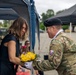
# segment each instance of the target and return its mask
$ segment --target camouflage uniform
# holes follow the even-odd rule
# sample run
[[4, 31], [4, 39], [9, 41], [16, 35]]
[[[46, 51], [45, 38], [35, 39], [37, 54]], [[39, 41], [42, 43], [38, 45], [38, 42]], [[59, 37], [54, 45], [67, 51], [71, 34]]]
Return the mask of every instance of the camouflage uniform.
[[62, 32], [58, 34], [55, 39], [52, 40], [50, 44], [49, 54], [48, 57], [49, 57], [48, 60], [43, 60], [39, 62], [38, 61], [34, 61], [33, 63], [33, 67], [36, 69], [43, 71], [53, 70], [56, 69], [58, 71], [59, 75], [76, 75], [76, 44], [72, 41], [74, 40], [72, 40], [66, 36], [63, 32]]

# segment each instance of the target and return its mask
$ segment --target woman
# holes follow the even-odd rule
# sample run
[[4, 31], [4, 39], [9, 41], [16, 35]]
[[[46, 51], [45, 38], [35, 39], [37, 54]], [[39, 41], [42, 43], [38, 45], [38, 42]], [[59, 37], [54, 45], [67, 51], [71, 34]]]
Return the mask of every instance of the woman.
[[[0, 54], [0, 75], [16, 75], [17, 66], [19, 65], [23, 65], [24, 64], [20, 61], [19, 54], [20, 56], [20, 51], [19, 40], [22, 39], [22, 40], [25, 39], [25, 36], [28, 30], [28, 26], [26, 20], [21, 17], [17, 18], [19, 19], [16, 19], [10, 27], [8, 31], [8, 33], [4, 38], [2, 41], [1, 45]], [[13, 66], [16, 65], [15, 67]]]
[[30, 51], [30, 41], [28, 40], [25, 41], [26, 50], [27, 52]]

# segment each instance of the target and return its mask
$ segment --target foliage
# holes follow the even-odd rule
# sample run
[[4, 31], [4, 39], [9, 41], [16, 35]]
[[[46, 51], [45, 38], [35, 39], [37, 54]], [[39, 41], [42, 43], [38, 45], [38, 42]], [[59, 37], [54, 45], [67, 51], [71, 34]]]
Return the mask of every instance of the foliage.
[[2, 27], [2, 22], [0, 22], [0, 27]]
[[6, 28], [9, 28], [13, 21], [14, 20], [3, 20], [3, 23], [0, 23], [0, 27], [4, 28], [2, 27]]
[[54, 16], [54, 11], [51, 9], [49, 9], [45, 12], [47, 13], [42, 13], [41, 16], [42, 16], [40, 24], [40, 29], [45, 30], [45, 25], [44, 27], [43, 23], [46, 19], [51, 17]]
[[45, 30], [45, 27], [41, 21], [40, 24], [40, 29]]
[[47, 17], [45, 13], [43, 13], [41, 14], [42, 18], [41, 21], [44, 22], [44, 21]]
[[43, 13], [41, 14], [42, 18], [42, 22], [44, 22], [46, 19], [51, 17], [54, 16], [54, 11], [51, 9], [49, 9], [45, 12], [47, 13]]
[[54, 16], [54, 11], [52, 9], [48, 9], [46, 12], [46, 14], [48, 18]]
[[7, 27], [9, 24], [9, 20], [3, 20], [3, 27]]
[[69, 25], [62, 25], [63, 30], [65, 30], [69, 28]]

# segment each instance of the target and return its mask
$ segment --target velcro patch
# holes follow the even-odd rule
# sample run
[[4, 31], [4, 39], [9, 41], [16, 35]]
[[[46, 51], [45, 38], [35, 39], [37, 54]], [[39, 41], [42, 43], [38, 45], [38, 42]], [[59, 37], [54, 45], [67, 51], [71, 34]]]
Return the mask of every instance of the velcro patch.
[[50, 55], [53, 55], [54, 51], [55, 50], [50, 50]]

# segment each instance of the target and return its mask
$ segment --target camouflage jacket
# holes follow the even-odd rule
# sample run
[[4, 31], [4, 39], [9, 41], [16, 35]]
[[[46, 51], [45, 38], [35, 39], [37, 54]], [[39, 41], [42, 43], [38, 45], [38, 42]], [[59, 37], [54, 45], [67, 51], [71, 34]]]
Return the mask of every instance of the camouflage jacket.
[[38, 61], [34, 61], [33, 64], [34, 69], [37, 69], [43, 71], [54, 70], [54, 69], [58, 71], [59, 75], [76, 75], [76, 45], [73, 40], [72, 40], [68, 37], [67, 37], [65, 33], [62, 32], [58, 34], [55, 39], [52, 40], [50, 44], [49, 52], [48, 56], [48, 60], [43, 60], [39, 62]]

